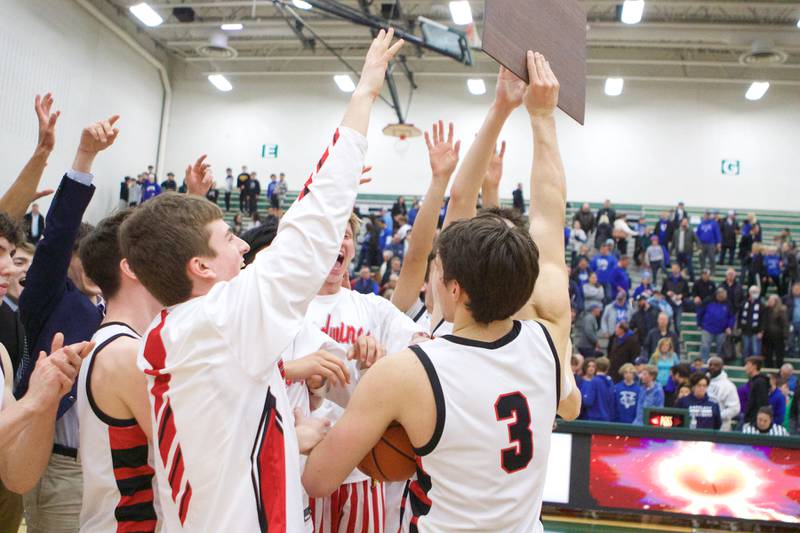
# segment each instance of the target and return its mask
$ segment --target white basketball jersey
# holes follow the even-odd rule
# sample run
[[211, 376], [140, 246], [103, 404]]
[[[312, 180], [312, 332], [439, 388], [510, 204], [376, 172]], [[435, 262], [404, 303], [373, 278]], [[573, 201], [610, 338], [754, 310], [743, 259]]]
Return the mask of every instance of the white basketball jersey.
[[297, 200], [281, 220], [274, 242], [256, 255], [254, 262], [229, 281], [217, 283], [208, 293], [164, 310], [148, 329], [137, 363], [147, 376], [153, 433], [157, 484], [166, 532], [301, 532], [304, 528], [298, 445], [284, 380], [276, 363], [301, 327], [309, 304], [335, 263], [352, 209], [366, 149], [366, 138], [357, 132], [342, 126]]
[[157, 508], [153, 499], [155, 485], [152, 453], [146, 436], [134, 418], [122, 420], [111, 417], [102, 411], [95, 403], [90, 384], [95, 361], [101, 356], [104, 348], [120, 337], [140, 339], [139, 335], [124, 323], [109, 322], [101, 325], [91, 339], [96, 345], [90, 355], [83, 361], [79, 375], [77, 409], [79, 418], [80, 442], [79, 454], [83, 476], [83, 495], [80, 519], [80, 529], [82, 533], [106, 533], [116, 531], [154, 532], [161, 530], [157, 517]]
[[410, 484], [411, 532], [498, 531], [513, 533], [542, 532], [540, 513], [552, 430], [562, 386], [559, 358], [545, 326], [533, 321], [514, 321], [512, 331], [494, 342], [482, 342], [449, 335], [411, 347], [425, 368], [433, 390], [437, 409], [437, 420], [434, 435], [426, 445], [417, 449], [417, 479]]

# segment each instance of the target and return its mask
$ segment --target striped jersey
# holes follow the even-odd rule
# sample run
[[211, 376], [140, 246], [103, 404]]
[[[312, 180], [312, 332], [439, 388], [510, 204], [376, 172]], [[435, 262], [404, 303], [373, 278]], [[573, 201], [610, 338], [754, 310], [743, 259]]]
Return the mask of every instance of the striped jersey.
[[79, 373], [77, 409], [78, 413], [81, 445], [79, 451], [83, 476], [83, 495], [80, 522], [81, 533], [102, 533], [130, 531], [143, 532], [160, 531], [154, 499], [154, 474], [151, 450], [146, 436], [135, 419], [116, 419], [103, 412], [95, 402], [91, 386], [94, 364], [105, 348], [120, 337], [140, 339], [139, 335], [126, 324], [110, 322], [101, 325], [91, 339], [96, 345], [92, 352], [83, 362]]
[[484, 342], [448, 335], [411, 347], [425, 369], [434, 393], [437, 418], [433, 437], [423, 446], [417, 449], [417, 479], [410, 483], [409, 497], [412, 514], [409, 530], [413, 532], [499, 531], [511, 533], [543, 532], [540, 516], [551, 434], [559, 399], [569, 394], [554, 345], [546, 328], [535, 321], [514, 321], [511, 331], [496, 341]]
[[284, 214], [272, 245], [257, 254], [254, 262], [229, 281], [217, 283], [208, 293], [162, 311], [148, 330], [136, 364], [146, 373], [153, 431], [157, 486], [166, 531], [252, 532], [303, 531], [304, 526], [297, 440], [284, 382], [277, 365], [280, 356], [301, 328], [308, 306], [336, 260], [354, 204], [366, 148], [366, 137], [353, 130], [341, 127], [293, 206]]

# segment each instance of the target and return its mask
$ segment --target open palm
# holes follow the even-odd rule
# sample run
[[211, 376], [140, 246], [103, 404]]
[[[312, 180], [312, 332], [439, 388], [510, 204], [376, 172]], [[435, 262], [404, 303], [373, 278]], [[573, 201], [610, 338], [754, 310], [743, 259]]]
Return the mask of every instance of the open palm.
[[435, 178], [449, 179], [455, 170], [459, 160], [460, 145], [460, 141], [453, 142], [454, 134], [454, 128], [452, 123], [449, 124], [447, 137], [445, 139], [443, 121], [439, 121], [438, 124], [434, 124], [432, 128], [432, 136], [425, 132], [425, 138], [429, 153], [429, 158], [433, 176]]
[[498, 104], [507, 109], [514, 109], [518, 107], [522, 104], [527, 85], [512, 72], [504, 67], [501, 67], [499, 73], [497, 82], [495, 99]]

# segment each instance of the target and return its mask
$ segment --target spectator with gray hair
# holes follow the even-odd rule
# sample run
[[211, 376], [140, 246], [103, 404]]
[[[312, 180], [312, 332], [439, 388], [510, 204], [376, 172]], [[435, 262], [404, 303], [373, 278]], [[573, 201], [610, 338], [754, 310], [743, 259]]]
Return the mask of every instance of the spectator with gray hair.
[[749, 288], [748, 293], [748, 298], [744, 303], [739, 315], [739, 326], [742, 336], [742, 357], [746, 358], [753, 355], [760, 355], [762, 342], [764, 322], [764, 305], [760, 298], [760, 288], [754, 285]]
[[652, 365], [646, 365], [639, 375], [641, 386], [640, 393], [637, 402], [635, 424], [639, 425], [643, 425], [644, 421], [644, 410], [648, 408], [664, 406], [664, 392], [662, 387], [656, 380], [658, 372], [657, 368]]

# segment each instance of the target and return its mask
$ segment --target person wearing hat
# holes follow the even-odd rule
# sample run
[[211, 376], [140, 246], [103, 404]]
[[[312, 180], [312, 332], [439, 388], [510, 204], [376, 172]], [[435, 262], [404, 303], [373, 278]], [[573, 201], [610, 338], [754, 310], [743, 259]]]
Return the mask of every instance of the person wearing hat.
[[725, 219], [720, 223], [721, 239], [721, 247], [720, 264], [724, 264], [726, 255], [727, 254], [729, 258], [728, 265], [733, 265], [736, 246], [737, 237], [740, 231], [739, 225], [736, 219], [735, 211], [729, 210]]
[[602, 305], [597, 302], [591, 302], [588, 306], [587, 311], [581, 318], [578, 325], [578, 337], [577, 348], [580, 354], [588, 358], [592, 358], [602, 356], [602, 351], [600, 350], [598, 334], [600, 328], [598, 320], [602, 310]]
[[701, 252], [700, 257], [700, 265], [701, 269], [705, 269], [708, 261], [712, 276], [715, 272], [716, 266], [716, 254], [721, 248], [721, 237], [720, 226], [712, 217], [710, 212], [706, 210], [703, 221], [698, 226], [696, 232], [697, 237], [700, 243]]
[[635, 302], [642, 295], [649, 299], [652, 296], [654, 288], [651, 282], [652, 278], [652, 274], [648, 271], [643, 271], [641, 277], [640, 284], [634, 291], [632, 296]]

